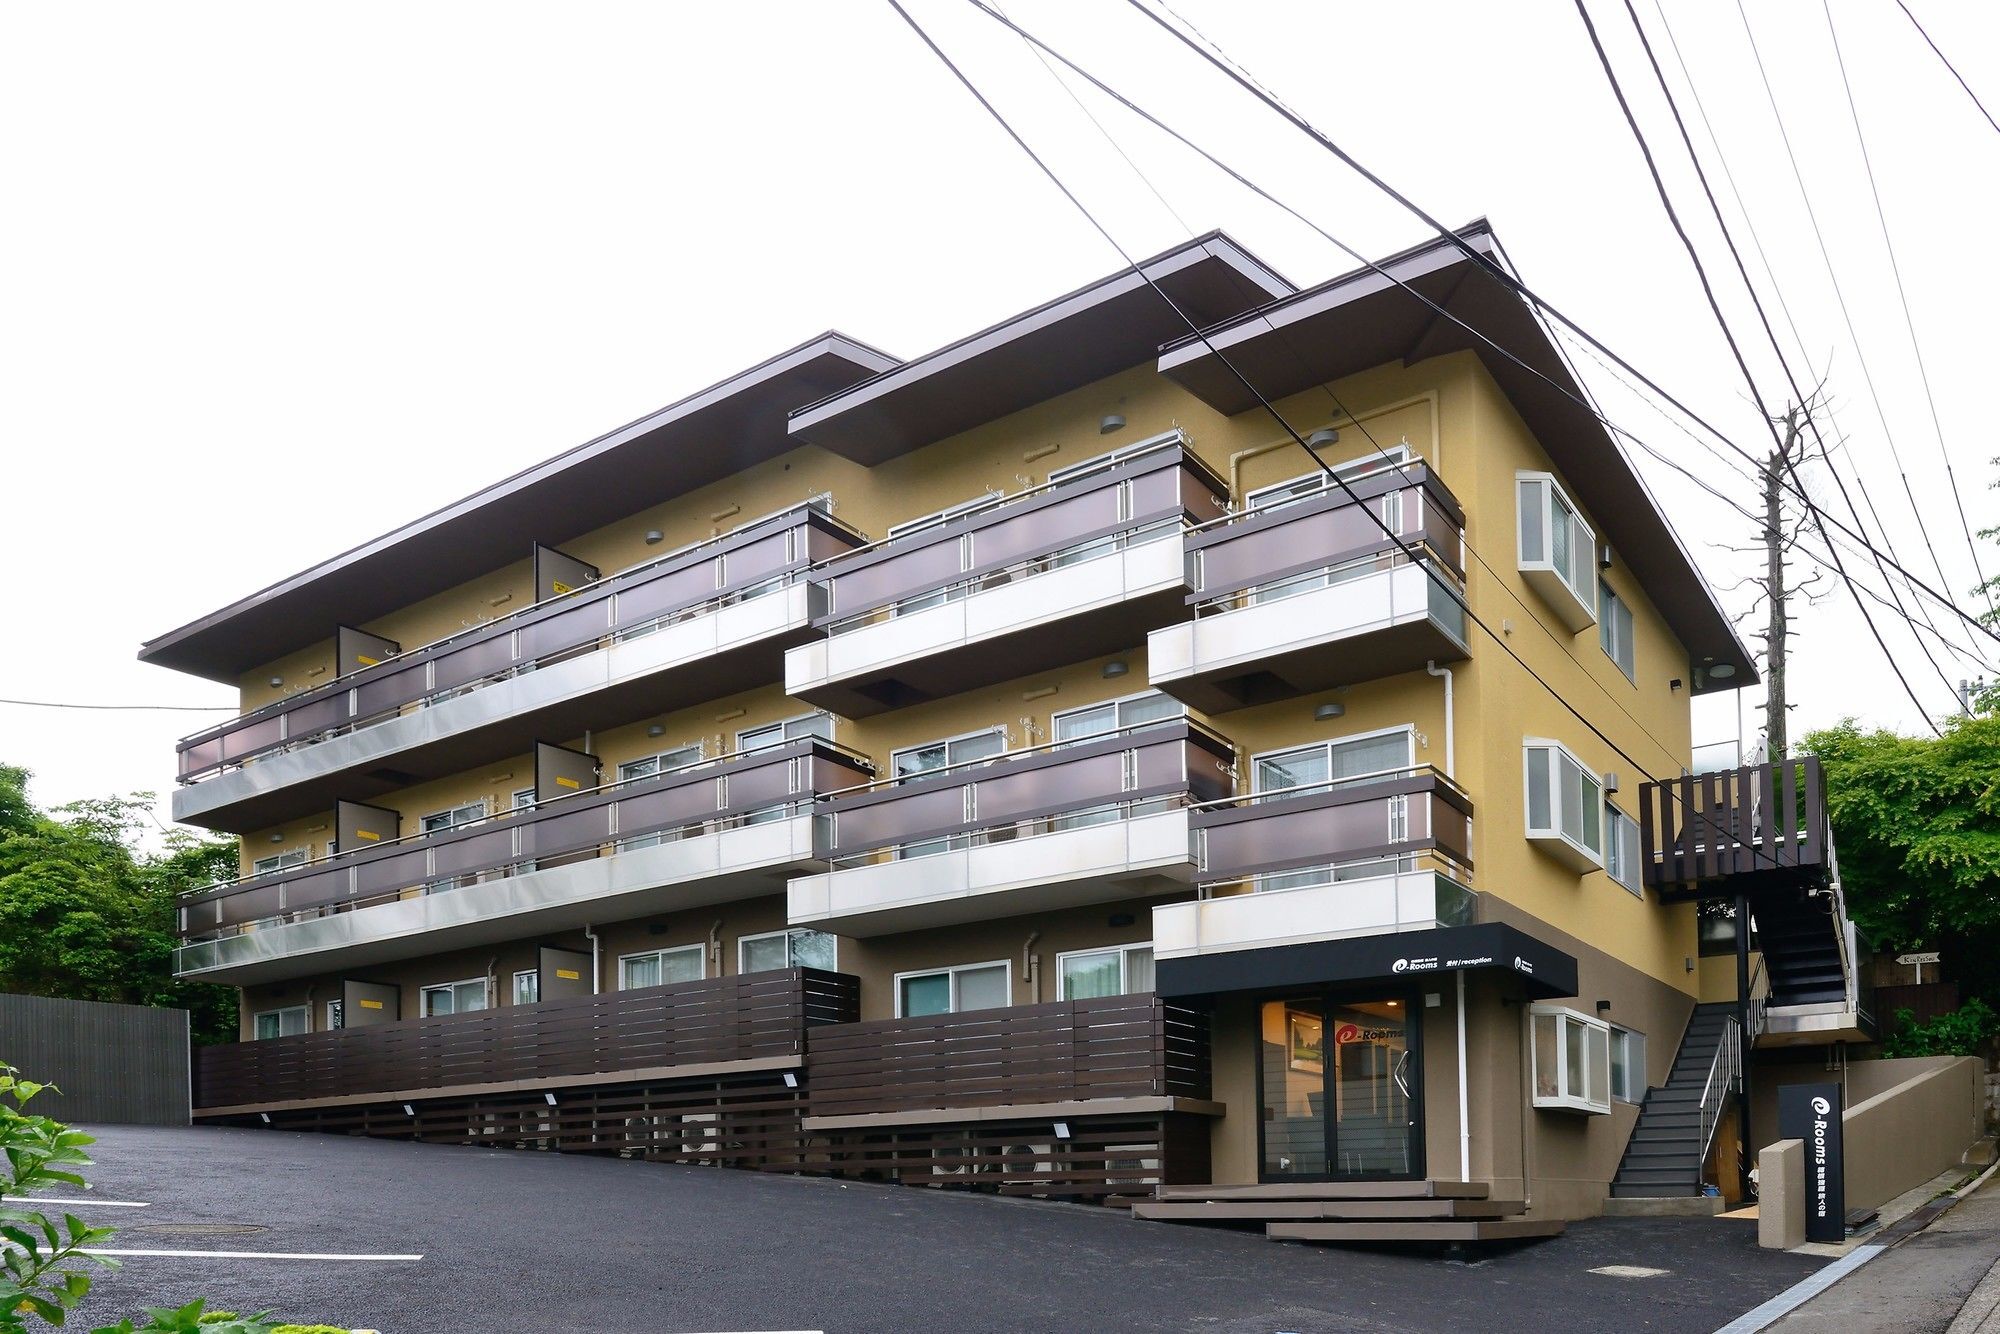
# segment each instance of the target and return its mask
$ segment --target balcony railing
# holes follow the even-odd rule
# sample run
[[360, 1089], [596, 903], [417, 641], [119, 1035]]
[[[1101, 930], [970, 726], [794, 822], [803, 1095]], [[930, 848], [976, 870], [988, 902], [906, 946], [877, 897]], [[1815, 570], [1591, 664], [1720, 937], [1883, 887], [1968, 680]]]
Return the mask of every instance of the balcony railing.
[[1211, 1088], [1207, 1016], [1140, 994], [827, 1026], [813, 1031], [807, 1063], [811, 1113], [816, 1117], [1025, 1105], [1136, 1097], [1208, 1098]]
[[1473, 811], [1471, 800], [1457, 784], [1433, 767], [1426, 765], [1380, 771], [1209, 803], [1190, 814], [1198, 854], [1199, 880], [1205, 891], [1246, 884], [1256, 888], [1393, 873], [1397, 860], [1432, 852], [1464, 878], [1472, 869], [1468, 830]]
[[193, 1103], [198, 1111], [376, 1094], [408, 1096], [452, 1087], [802, 1057], [808, 1028], [850, 1022], [858, 1015], [858, 979], [813, 969], [788, 969], [196, 1049]]
[[1191, 450], [1178, 430], [1097, 463], [1055, 476], [1041, 486], [1009, 495], [994, 495], [989, 501], [837, 556], [814, 579], [827, 587], [826, 612], [816, 622], [836, 635], [1112, 550], [1171, 534], [1222, 512], [1227, 487]]
[[1641, 863], [1646, 884], [1659, 889], [1691, 889], [1731, 877], [1783, 879], [1824, 876], [1829, 870], [1831, 843], [1820, 759], [1811, 757], [1742, 767], [1640, 785]]
[[291, 750], [401, 715], [406, 709], [444, 700], [734, 602], [756, 597], [799, 581], [807, 569], [866, 539], [831, 516], [820, 502], [808, 502], [651, 560], [578, 589], [391, 658], [188, 737], [178, 744], [180, 782], [193, 783], [260, 757]]
[[252, 876], [193, 892], [181, 899], [182, 936], [205, 940], [395, 901], [414, 890], [433, 892], [592, 858], [638, 841], [662, 842], [744, 823], [809, 813], [815, 798], [866, 781], [873, 771], [870, 761], [827, 740], [806, 738], [557, 798], [445, 832], [409, 835], [281, 871]]
[[1193, 721], [1182, 719], [1116, 730], [1097, 737], [1052, 744], [897, 779], [880, 780], [834, 793], [822, 805], [820, 842], [836, 870], [1108, 822], [1150, 810], [1163, 810], [1209, 800], [1229, 790], [1234, 745], [1217, 733]]

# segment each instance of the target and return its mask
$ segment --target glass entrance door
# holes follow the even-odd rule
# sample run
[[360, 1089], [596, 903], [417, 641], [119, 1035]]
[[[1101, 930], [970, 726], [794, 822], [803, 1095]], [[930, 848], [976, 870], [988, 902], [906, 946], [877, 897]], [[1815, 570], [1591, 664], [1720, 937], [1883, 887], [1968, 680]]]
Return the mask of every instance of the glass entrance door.
[[1267, 1180], [1407, 1178], [1421, 1174], [1421, 1097], [1409, 1002], [1403, 998], [1336, 1000], [1321, 993], [1265, 1002], [1260, 1008], [1261, 1175]]

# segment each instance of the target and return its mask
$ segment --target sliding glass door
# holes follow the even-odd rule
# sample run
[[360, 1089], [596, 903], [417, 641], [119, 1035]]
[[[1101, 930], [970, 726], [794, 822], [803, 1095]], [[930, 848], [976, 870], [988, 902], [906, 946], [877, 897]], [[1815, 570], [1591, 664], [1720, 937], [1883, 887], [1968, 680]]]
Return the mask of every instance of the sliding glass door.
[[1350, 999], [1319, 993], [1263, 1002], [1259, 1009], [1260, 1171], [1263, 1180], [1398, 1179], [1422, 1174], [1420, 1063], [1409, 998], [1400, 997]]

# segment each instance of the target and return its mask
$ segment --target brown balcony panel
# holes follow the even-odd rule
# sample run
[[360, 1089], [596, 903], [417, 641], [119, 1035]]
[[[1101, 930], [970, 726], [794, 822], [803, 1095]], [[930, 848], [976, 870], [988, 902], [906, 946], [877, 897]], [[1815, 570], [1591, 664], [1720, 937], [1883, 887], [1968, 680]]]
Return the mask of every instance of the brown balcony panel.
[[182, 936], [197, 937], [270, 917], [377, 902], [438, 880], [506, 873], [510, 866], [533, 861], [545, 867], [565, 855], [593, 856], [613, 841], [697, 825], [816, 797], [865, 782], [872, 776], [859, 759], [816, 739], [806, 739], [512, 812], [461, 829], [365, 847], [319, 862], [200, 892], [182, 899]]
[[858, 980], [850, 976], [807, 969], [788, 969], [229, 1045], [196, 1048], [193, 1098], [196, 1112], [388, 1093], [405, 1094], [485, 1085], [801, 1057], [809, 1026], [849, 1022], [857, 1012]]
[[1210, 1051], [1206, 1016], [1139, 994], [828, 1026], [812, 1031], [806, 1074], [814, 1117], [1038, 1104], [1132, 1097], [1209, 1097]]
[[[1182, 720], [979, 764], [836, 795], [824, 805], [832, 824], [826, 854], [836, 860], [896, 845], [987, 830], [1111, 804], [1163, 798], [1201, 802], [1227, 796], [1232, 781], [1226, 767], [1232, 762], [1233, 749], [1226, 740]], [[1121, 786], [1127, 752], [1135, 756], [1137, 782], [1130, 790]], [[971, 787], [974, 819], [966, 820], [966, 789]]]
[[[1471, 866], [1467, 829], [1473, 803], [1454, 785], [1428, 769], [1403, 775], [1292, 795], [1276, 794], [1195, 812], [1190, 820], [1203, 849], [1202, 882], [1221, 884], [1284, 871], [1435, 849], [1466, 868]], [[1400, 796], [1407, 805], [1407, 837], [1390, 839], [1390, 804]]]
[[[822, 577], [827, 593], [821, 624], [837, 637], [898, 633], [890, 613], [899, 603], [944, 591], [975, 599], [1022, 580], [1048, 575], [1053, 567], [1042, 558], [1163, 525], [1197, 524], [1219, 516], [1228, 487], [1185, 447], [1175, 443], [982, 510], [907, 534], [835, 561]], [[1059, 602], [1043, 606], [1033, 623], [912, 648], [907, 655], [795, 684], [793, 694], [852, 718], [971, 689], [1004, 679], [1130, 648], [1152, 627], [1173, 620], [1185, 591], [1176, 584], [1067, 611]]]
[[1641, 860], [1646, 884], [1664, 892], [1731, 894], [1816, 880], [1829, 873], [1829, 831], [1822, 766], [1817, 756], [1751, 766], [1640, 785]]

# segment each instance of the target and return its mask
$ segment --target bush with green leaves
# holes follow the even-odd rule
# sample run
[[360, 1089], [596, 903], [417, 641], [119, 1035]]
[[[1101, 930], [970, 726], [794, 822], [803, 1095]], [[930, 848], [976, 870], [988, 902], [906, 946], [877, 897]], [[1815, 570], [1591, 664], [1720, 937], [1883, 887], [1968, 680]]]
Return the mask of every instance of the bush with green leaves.
[[1882, 1041], [1883, 1054], [1888, 1057], [1917, 1057], [1941, 1055], [1969, 1056], [1981, 1054], [1985, 1045], [2000, 1029], [2000, 1017], [1981, 1000], [1974, 997], [1956, 1009], [1919, 1024], [1912, 1010], [1900, 1007], [1895, 1013], [1895, 1031]]

